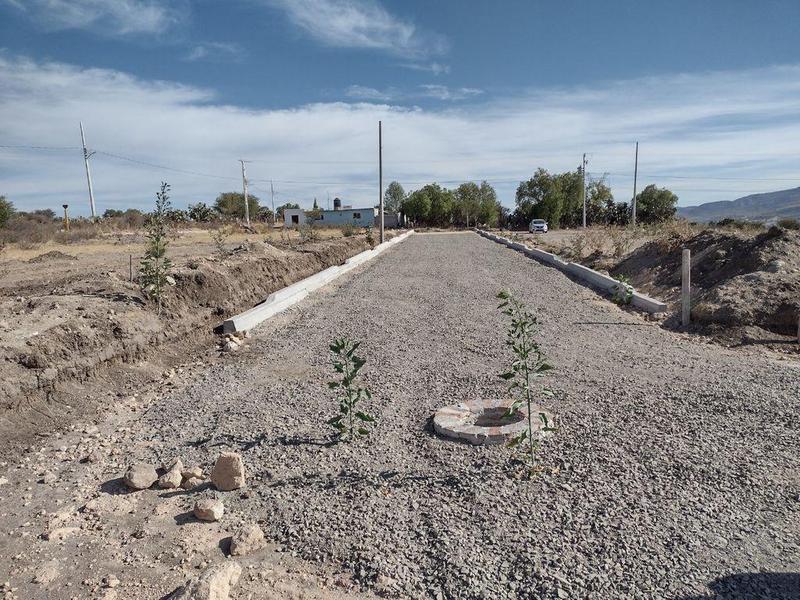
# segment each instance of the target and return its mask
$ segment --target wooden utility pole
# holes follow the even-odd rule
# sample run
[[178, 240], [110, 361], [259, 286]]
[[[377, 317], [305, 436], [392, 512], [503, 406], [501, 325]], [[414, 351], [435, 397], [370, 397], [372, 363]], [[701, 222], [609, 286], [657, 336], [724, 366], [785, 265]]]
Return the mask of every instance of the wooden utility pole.
[[379, 243], [384, 243], [384, 204], [382, 180], [382, 122], [379, 120], [379, 141], [378, 147], [379, 153], [379, 227], [380, 231], [379, 236]]
[[70, 224], [68, 214], [68, 206], [67, 204], [63, 204], [64, 213], [64, 217], [63, 221], [64, 227], [65, 232], [69, 232], [70, 228]]
[[247, 183], [246, 174], [245, 161], [241, 159], [239, 161], [241, 164], [243, 185], [244, 207], [244, 211], [245, 223], [249, 228], [250, 224], [249, 206], [248, 197]]
[[638, 166], [638, 150], [639, 144], [637, 140], [635, 148], [635, 162], [634, 183], [633, 187], [632, 210], [632, 225], [636, 226], [637, 212], [636, 200], [637, 190]]
[[85, 170], [87, 179], [91, 214], [92, 220], [96, 219], [96, 211], [90, 167], [89, 163], [89, 159], [95, 152], [89, 152], [86, 146], [85, 136], [82, 122], [79, 122], [80, 128], [82, 146], [85, 165]]
[[583, 212], [582, 225], [584, 229], [587, 227], [587, 208], [586, 204], [587, 202], [586, 179], [586, 168], [587, 164], [586, 155], [584, 152], [582, 160], [582, 181], [583, 203]]
[[682, 280], [681, 295], [682, 317], [682, 324], [685, 328], [690, 324], [691, 302], [691, 250], [685, 247], [682, 252]]

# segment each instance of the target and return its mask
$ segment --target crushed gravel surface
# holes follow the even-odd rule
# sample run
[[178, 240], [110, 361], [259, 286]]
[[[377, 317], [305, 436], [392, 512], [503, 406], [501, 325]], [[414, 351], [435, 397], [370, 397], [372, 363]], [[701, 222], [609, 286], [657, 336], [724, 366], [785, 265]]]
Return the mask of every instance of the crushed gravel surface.
[[[195, 373], [189, 386], [162, 393], [120, 438], [125, 459], [155, 463], [179, 455], [185, 464], [210, 466], [222, 450], [241, 452], [247, 471], [247, 492], [217, 493], [231, 519], [259, 524], [269, 541], [286, 554], [349, 572], [359, 585], [392, 597], [433, 598], [771, 598], [796, 599], [800, 583], [800, 438], [800, 364], [753, 349], [730, 350], [666, 330], [620, 308], [554, 270], [474, 234], [418, 234], [260, 327], [242, 349]], [[544, 442], [538, 458], [544, 470], [530, 479], [522, 477], [510, 450], [502, 446], [476, 447], [436, 437], [430, 421], [435, 409], [467, 399], [507, 397], [498, 375], [511, 359], [504, 343], [505, 319], [496, 308], [496, 292], [505, 286], [519, 295], [542, 319], [540, 338], [556, 369], [547, 381], [558, 397], [544, 404], [556, 415], [559, 430]], [[337, 408], [326, 382], [333, 378], [328, 349], [329, 340], [343, 333], [362, 341], [363, 379], [374, 395], [364, 408], [379, 419], [374, 432], [367, 441], [333, 446], [327, 421]], [[171, 499], [188, 511], [195, 500], [189, 492]]]
[[[364, 586], [380, 582], [404, 596], [470, 598], [698, 597], [730, 589], [774, 597], [796, 597], [797, 575], [757, 575], [800, 572], [799, 378], [800, 365], [761, 354], [727, 350], [682, 337], [624, 311], [560, 273], [470, 233], [449, 235], [416, 235], [360, 271], [257, 330], [250, 356], [211, 371], [191, 389], [151, 409], [147, 421], [160, 432], [160, 443], [199, 461], [216, 446], [242, 451], [253, 476], [254, 496], [228, 508], [266, 518], [265, 533], [307, 559], [343, 563]], [[506, 395], [498, 374], [509, 358], [503, 342], [504, 320], [496, 309], [495, 293], [508, 286], [529, 304], [542, 319], [541, 339], [557, 370], [548, 383], [560, 394], [549, 406], [558, 416], [559, 431], [542, 446], [541, 463], [557, 470], [521, 480], [505, 447], [474, 447], [438, 438], [431, 430], [430, 416], [439, 407], [466, 399]], [[327, 344], [340, 333], [363, 341], [364, 379], [374, 394], [368, 409], [380, 421], [368, 442], [330, 447], [326, 421], [336, 409], [324, 382], [331, 379]]]

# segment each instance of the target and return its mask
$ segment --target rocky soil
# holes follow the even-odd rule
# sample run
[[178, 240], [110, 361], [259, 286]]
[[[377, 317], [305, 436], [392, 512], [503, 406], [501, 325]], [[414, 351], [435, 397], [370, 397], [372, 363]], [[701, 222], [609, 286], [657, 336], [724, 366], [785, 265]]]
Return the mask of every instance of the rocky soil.
[[[258, 328], [239, 351], [222, 355], [211, 365], [188, 364], [176, 371], [169, 388], [123, 398], [108, 417], [47, 438], [0, 467], [0, 574], [0, 593], [9, 598], [159, 598], [174, 590], [200, 589], [210, 578], [235, 579], [230, 598], [345, 597], [358, 593], [411, 598], [659, 598], [797, 598], [800, 568], [800, 435], [800, 362], [747, 348], [731, 350], [664, 329], [620, 308], [557, 272], [475, 234], [416, 235]], [[547, 403], [560, 429], [542, 444], [539, 474], [527, 479], [507, 447], [473, 447], [439, 438], [430, 429], [434, 410], [465, 399], [506, 396], [497, 374], [509, 361], [495, 295], [500, 287], [511, 287], [542, 319], [541, 340], [556, 369], [548, 382], [558, 397]], [[363, 341], [364, 380], [374, 394], [365, 407], [379, 421], [368, 441], [335, 446], [326, 422], [337, 410], [330, 391], [329, 340], [342, 333]], [[208, 477], [223, 451], [242, 456], [247, 485], [224, 493], [209, 480], [193, 488], [131, 491], [121, 480], [131, 464], [168, 465], [176, 456]], [[265, 535], [267, 546], [250, 554], [230, 556], [230, 536], [251, 539], [256, 523]], [[202, 522], [192, 510], [203, 499], [222, 501], [225, 512], [218, 521]]]

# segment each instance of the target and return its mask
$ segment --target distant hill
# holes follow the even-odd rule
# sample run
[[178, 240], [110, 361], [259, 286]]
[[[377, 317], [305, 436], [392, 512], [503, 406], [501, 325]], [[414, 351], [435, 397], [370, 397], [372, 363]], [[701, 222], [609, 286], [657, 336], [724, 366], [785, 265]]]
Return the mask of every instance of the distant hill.
[[717, 221], [727, 218], [743, 219], [757, 221], [766, 221], [777, 218], [792, 217], [800, 219], [800, 187], [786, 190], [750, 195], [731, 201], [722, 201], [712, 202], [690, 207], [678, 207], [678, 215], [692, 221], [700, 222]]

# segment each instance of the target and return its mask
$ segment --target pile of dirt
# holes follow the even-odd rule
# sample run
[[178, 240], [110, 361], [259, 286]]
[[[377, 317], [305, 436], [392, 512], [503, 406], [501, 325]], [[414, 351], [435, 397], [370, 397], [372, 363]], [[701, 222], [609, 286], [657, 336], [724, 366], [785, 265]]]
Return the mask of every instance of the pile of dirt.
[[[138, 285], [114, 272], [73, 272], [14, 289], [14, 295], [0, 295], [0, 438], [5, 443], [26, 438], [42, 430], [58, 426], [124, 394], [153, 379], [197, 349], [213, 347], [213, 329], [227, 317], [254, 306], [275, 291], [326, 268], [343, 263], [348, 258], [371, 247], [363, 235], [306, 244], [296, 250], [281, 250], [262, 242], [253, 243], [223, 260], [216, 257], [193, 257], [174, 266], [175, 287], [169, 289], [161, 314], [157, 316], [154, 303], [143, 294]], [[93, 385], [101, 397], [92, 408], [89, 396]]]
[[680, 297], [682, 248], [690, 248], [692, 256], [692, 322], [713, 328], [758, 328], [774, 333], [790, 336], [796, 335], [800, 310], [800, 232], [774, 227], [754, 237], [745, 233], [709, 229], [687, 239], [658, 240], [645, 244], [609, 269], [612, 275], [629, 277], [634, 287], [670, 303], [672, 309], [677, 310]]
[[73, 261], [78, 260], [77, 257], [69, 254], [54, 250], [55, 251], [50, 251], [32, 258], [27, 262], [34, 264], [52, 261], [61, 260], [69, 260]]

